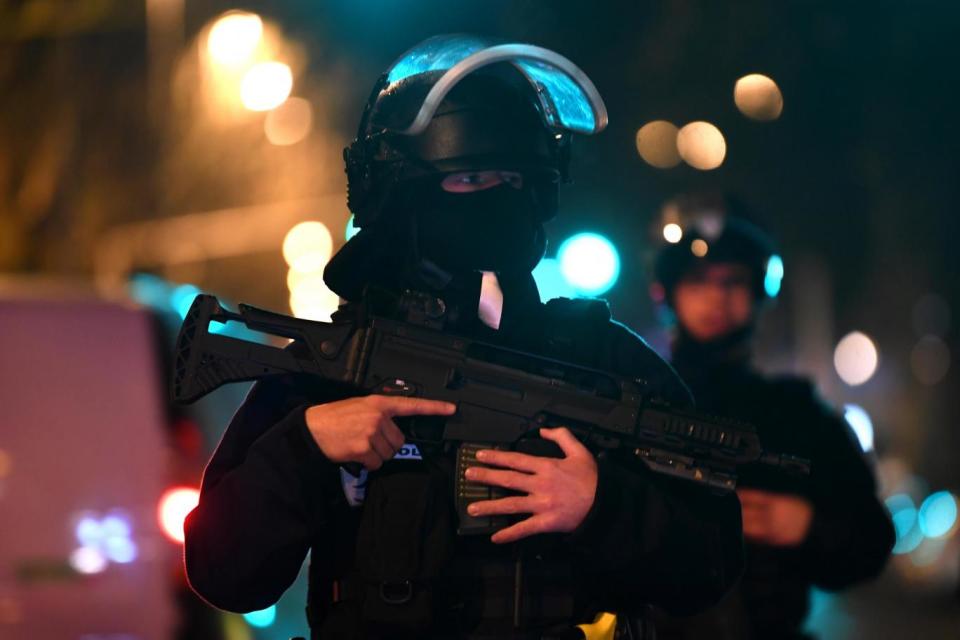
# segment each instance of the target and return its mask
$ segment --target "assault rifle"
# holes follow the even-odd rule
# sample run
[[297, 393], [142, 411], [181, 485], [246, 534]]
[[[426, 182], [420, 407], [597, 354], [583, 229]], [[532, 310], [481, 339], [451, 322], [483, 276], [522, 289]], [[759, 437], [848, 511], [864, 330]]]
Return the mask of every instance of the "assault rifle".
[[[375, 393], [429, 398], [457, 404], [456, 414], [438, 423], [432, 416], [398, 421], [409, 442], [423, 449], [439, 443], [456, 444], [455, 498], [462, 535], [494, 532], [509, 522], [506, 516], [472, 517], [465, 510], [471, 502], [505, 496], [504, 490], [467, 481], [463, 472], [477, 463], [474, 453], [481, 448], [519, 450], [544, 455], [558, 455], [542, 447], [554, 443], [538, 438], [539, 427], [566, 426], [593, 452], [614, 452], [640, 460], [653, 472], [689, 480], [724, 492], [735, 489], [737, 466], [755, 462], [802, 474], [809, 473], [809, 461], [764, 450], [753, 426], [685, 408], [673, 407], [654, 396], [643, 379], [632, 379], [442, 331], [448, 314], [443, 300], [409, 291], [399, 301], [395, 315], [358, 312], [355, 321], [329, 323], [295, 318], [240, 304], [238, 313], [223, 308], [215, 296], [197, 295], [184, 321], [177, 339], [172, 393], [175, 403], [191, 403], [226, 383], [257, 380], [288, 374], [304, 374], [351, 385], [359, 395]], [[297, 349], [266, 345], [210, 331], [210, 322], [242, 322], [248, 329], [301, 343]]]

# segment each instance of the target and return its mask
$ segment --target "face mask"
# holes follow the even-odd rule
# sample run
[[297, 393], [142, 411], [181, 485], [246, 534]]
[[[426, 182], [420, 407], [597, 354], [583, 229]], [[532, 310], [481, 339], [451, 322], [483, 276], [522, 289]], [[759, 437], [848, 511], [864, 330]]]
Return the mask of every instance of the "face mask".
[[535, 190], [525, 185], [521, 190], [505, 184], [480, 191], [464, 193], [448, 193], [437, 184], [425, 190], [424, 197], [416, 202], [417, 238], [420, 254], [443, 268], [454, 271], [530, 272], [544, 252], [544, 233], [540, 220], [547, 217]]

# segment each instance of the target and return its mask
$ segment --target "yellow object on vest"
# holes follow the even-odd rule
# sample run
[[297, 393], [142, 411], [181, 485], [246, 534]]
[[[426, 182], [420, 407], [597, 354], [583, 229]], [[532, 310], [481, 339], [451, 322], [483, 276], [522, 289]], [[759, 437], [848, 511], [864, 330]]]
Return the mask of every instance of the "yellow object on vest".
[[617, 623], [617, 619], [616, 614], [608, 612], [602, 612], [597, 615], [592, 623], [576, 625], [584, 632], [586, 640], [614, 640]]

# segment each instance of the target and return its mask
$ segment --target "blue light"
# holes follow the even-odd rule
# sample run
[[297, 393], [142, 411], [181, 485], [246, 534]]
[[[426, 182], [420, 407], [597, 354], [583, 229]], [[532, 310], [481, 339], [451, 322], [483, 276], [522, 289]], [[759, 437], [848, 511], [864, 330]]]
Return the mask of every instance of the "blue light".
[[863, 451], [866, 452], [872, 450], [874, 445], [874, 434], [873, 425], [869, 415], [862, 407], [854, 404], [845, 404], [844, 417], [856, 435]]
[[525, 71], [538, 88], [538, 94], [542, 100], [546, 99], [553, 103], [545, 111], [546, 116], [551, 125], [584, 132], [593, 132], [596, 126], [593, 108], [582, 88], [568, 75], [540, 61], [528, 60], [521, 60], [516, 63]]
[[957, 503], [955, 497], [947, 491], [939, 491], [928, 496], [920, 506], [918, 519], [920, 528], [924, 535], [931, 538], [937, 538], [948, 535], [953, 529], [957, 521]]
[[96, 519], [89, 516], [85, 516], [78, 522], [74, 531], [81, 546], [88, 547], [95, 547], [100, 544], [100, 539], [103, 534], [100, 531], [100, 524]]
[[601, 294], [609, 290], [614, 284], [619, 276], [620, 266], [619, 256], [613, 244], [603, 236], [593, 233], [580, 233], [569, 238], [560, 245], [557, 258], [563, 278], [581, 295], [592, 296]]
[[360, 228], [354, 226], [355, 215], [351, 215], [348, 220], [345, 231], [345, 240], [349, 241], [353, 237], [360, 231]]
[[543, 258], [532, 273], [538, 288], [542, 302], [546, 302], [551, 299], [563, 297], [572, 298], [576, 296], [576, 291], [566, 280], [561, 271], [559, 262], [553, 258]]
[[132, 562], [136, 559], [138, 552], [137, 547], [133, 541], [126, 537], [118, 536], [106, 538], [102, 546], [104, 554], [112, 561], [117, 563], [124, 564]]
[[102, 519], [100, 525], [102, 536], [106, 538], [111, 537], [116, 537], [129, 538], [131, 534], [132, 528], [127, 518], [122, 516], [112, 515]]
[[185, 284], [176, 288], [172, 293], [170, 299], [171, 306], [177, 311], [181, 318], [185, 318], [195, 297], [201, 292], [196, 286], [189, 284]]
[[243, 617], [251, 626], [262, 628], [270, 626], [276, 620], [276, 605], [272, 605], [265, 609], [244, 614]]
[[897, 494], [887, 498], [885, 504], [891, 515], [896, 535], [896, 543], [892, 551], [895, 554], [903, 554], [911, 552], [918, 547], [925, 537], [918, 524], [917, 511], [912, 499], [905, 494]]
[[164, 308], [168, 305], [169, 287], [168, 283], [161, 278], [151, 274], [140, 273], [132, 276], [128, 283], [130, 294], [134, 300], [141, 304], [158, 309]]
[[779, 293], [781, 286], [781, 282], [784, 276], [784, 265], [782, 259], [779, 255], [772, 255], [768, 260], [764, 282], [764, 288], [767, 294], [771, 298], [775, 298]]
[[491, 45], [491, 42], [467, 35], [436, 36], [425, 41], [407, 52], [388, 72], [388, 82], [393, 83], [411, 76], [431, 71], [444, 71], [452, 67], [463, 59]]

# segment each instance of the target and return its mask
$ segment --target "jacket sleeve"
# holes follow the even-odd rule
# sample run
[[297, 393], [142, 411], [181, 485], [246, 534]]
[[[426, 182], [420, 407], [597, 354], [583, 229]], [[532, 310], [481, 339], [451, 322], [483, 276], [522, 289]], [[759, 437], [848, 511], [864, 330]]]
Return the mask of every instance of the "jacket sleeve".
[[804, 564], [813, 583], [825, 589], [840, 589], [876, 576], [883, 568], [895, 541], [893, 526], [885, 508], [877, 497], [875, 479], [856, 438], [844, 420], [830, 411], [814, 396], [812, 388], [808, 387], [808, 404], [813, 406], [810, 426], [813, 430], [815, 448], [811, 469], [811, 497], [814, 514], [807, 540], [802, 547], [805, 557]]
[[304, 414], [309, 403], [282, 379], [256, 383], [232, 420], [205, 471], [198, 505], [186, 518], [184, 551], [187, 576], [193, 589], [210, 604], [231, 611], [242, 612], [263, 609], [276, 601], [295, 579], [316, 531], [323, 523], [325, 497], [339, 490], [335, 465], [326, 460], [307, 429]]
[[[593, 509], [572, 537], [575, 547], [584, 552], [594, 572], [608, 588], [609, 596], [623, 612], [633, 610], [640, 603], [652, 603], [676, 615], [688, 615], [703, 610], [720, 599], [740, 576], [743, 566], [743, 551], [740, 506], [734, 493], [720, 494], [685, 481], [657, 476], [635, 461], [600, 458], [598, 462], [598, 485]], [[671, 367], [634, 334], [621, 325], [615, 325], [611, 356], [619, 373], [644, 377], [654, 393], [682, 407], [692, 403], [689, 391]]]

